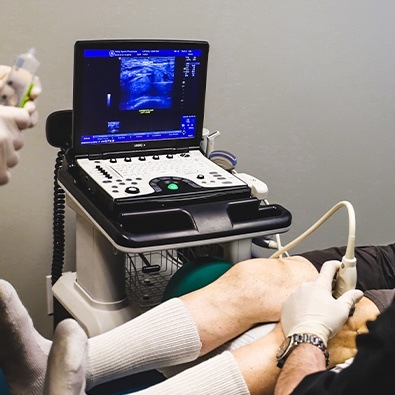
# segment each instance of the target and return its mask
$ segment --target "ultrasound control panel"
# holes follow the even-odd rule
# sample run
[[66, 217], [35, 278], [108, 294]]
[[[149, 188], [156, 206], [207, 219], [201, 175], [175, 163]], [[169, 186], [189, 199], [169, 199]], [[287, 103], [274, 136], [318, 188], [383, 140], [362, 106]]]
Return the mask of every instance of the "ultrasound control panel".
[[244, 182], [208, 159], [198, 149], [187, 152], [172, 154], [149, 155], [114, 157], [107, 159], [91, 159], [85, 158], [77, 160], [77, 165], [85, 172], [87, 181], [90, 180], [102, 189], [113, 199], [137, 197], [148, 195], [167, 195], [219, 188], [246, 186]]

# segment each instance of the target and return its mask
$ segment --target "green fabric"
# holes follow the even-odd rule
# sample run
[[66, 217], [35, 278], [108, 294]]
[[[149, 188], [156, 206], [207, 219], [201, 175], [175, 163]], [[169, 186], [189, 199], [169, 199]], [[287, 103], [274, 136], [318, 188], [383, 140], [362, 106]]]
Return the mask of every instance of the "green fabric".
[[163, 295], [163, 301], [165, 301], [174, 298], [204, 287], [217, 279], [233, 266], [231, 263], [218, 258], [199, 258], [199, 259], [187, 262], [175, 273], [169, 281]]

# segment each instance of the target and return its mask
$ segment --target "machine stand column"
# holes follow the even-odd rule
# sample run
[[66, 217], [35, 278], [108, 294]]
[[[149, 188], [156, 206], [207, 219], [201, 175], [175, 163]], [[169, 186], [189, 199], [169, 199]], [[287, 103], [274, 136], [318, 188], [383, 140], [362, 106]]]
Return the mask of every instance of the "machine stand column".
[[111, 244], [103, 235], [92, 223], [82, 216], [77, 214], [76, 232], [78, 236], [76, 242], [76, 252], [77, 282], [79, 286], [87, 292], [92, 299], [102, 303], [109, 303], [121, 301], [126, 297], [125, 286], [125, 254], [116, 250]]

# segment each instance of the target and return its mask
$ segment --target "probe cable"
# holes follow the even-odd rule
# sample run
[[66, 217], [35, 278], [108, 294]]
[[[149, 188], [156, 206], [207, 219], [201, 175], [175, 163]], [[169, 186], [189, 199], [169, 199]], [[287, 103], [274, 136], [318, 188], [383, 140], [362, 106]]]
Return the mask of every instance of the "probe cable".
[[335, 213], [342, 207], [346, 207], [348, 211], [349, 221], [349, 225], [348, 240], [346, 252], [344, 258], [348, 260], [354, 260], [355, 234], [356, 224], [355, 217], [355, 213], [353, 207], [350, 202], [346, 201], [341, 201], [334, 206], [323, 216], [319, 220], [303, 233], [292, 241], [280, 249], [270, 256], [270, 258], [277, 258], [289, 250], [297, 246], [302, 241], [310, 235], [331, 217]]

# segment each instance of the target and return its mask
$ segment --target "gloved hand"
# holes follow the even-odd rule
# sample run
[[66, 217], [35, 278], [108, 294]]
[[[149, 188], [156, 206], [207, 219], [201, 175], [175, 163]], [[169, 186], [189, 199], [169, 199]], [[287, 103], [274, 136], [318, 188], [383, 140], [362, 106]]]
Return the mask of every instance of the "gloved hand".
[[[19, 155], [17, 151], [23, 147], [24, 143], [24, 138], [22, 130], [32, 127], [38, 122], [38, 114], [34, 100], [41, 92], [41, 85], [39, 79], [35, 77], [34, 82], [34, 86], [30, 94], [30, 99], [23, 108], [0, 105], [0, 185], [6, 184], [10, 178], [9, 168], [15, 167], [19, 160]], [[0, 66], [0, 97], [4, 96], [8, 98], [14, 96], [13, 88], [5, 84], [10, 68], [7, 66]]]
[[341, 264], [339, 261], [328, 261], [322, 266], [320, 274], [315, 281], [302, 284], [299, 288], [290, 295], [283, 305], [281, 317], [281, 322], [284, 333], [286, 337], [296, 333], [311, 333], [320, 337], [326, 346], [329, 339], [337, 333], [345, 322], [353, 305], [362, 298], [363, 292], [359, 290], [350, 290], [337, 299], [334, 299], [332, 295], [332, 282], [333, 278]]

